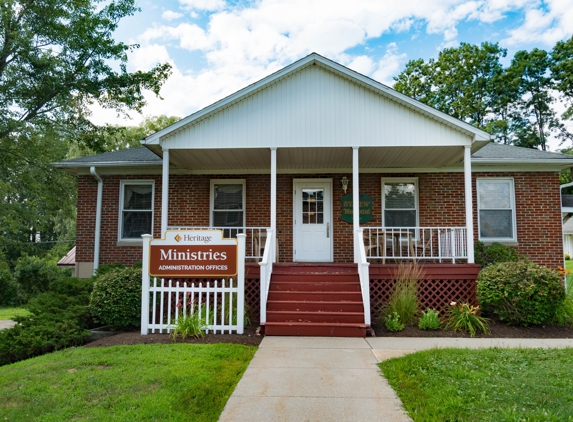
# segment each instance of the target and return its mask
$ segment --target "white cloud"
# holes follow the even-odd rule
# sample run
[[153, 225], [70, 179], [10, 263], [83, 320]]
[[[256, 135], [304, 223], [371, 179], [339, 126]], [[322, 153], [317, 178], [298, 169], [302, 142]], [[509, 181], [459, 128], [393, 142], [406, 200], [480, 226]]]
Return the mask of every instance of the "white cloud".
[[397, 45], [394, 43], [390, 43], [387, 47], [386, 52], [382, 59], [377, 63], [375, 72], [372, 75], [374, 79], [382, 83], [391, 87], [394, 85], [393, 77], [399, 73], [401, 67], [407, 58], [406, 54], [399, 54]]
[[169, 10], [167, 10], [163, 12], [161, 16], [164, 20], [170, 21], [178, 19], [183, 17], [184, 16], [182, 13], [176, 12]]
[[[540, 39], [551, 44], [571, 32], [566, 23], [573, 22], [571, 0], [500, 0], [401, 0], [397, 2], [373, 0], [261, 0], [226, 4], [223, 0], [178, 0], [182, 9], [188, 11], [185, 22], [157, 24], [147, 29], [136, 38], [143, 48], [133, 54], [130, 65], [147, 70], [158, 61], [170, 61], [174, 67], [173, 74], [162, 90], [163, 102], [150, 97], [146, 114], [187, 114], [220, 99], [314, 51], [389, 85], [393, 85], [393, 76], [397, 75], [408, 58], [394, 43], [388, 44], [381, 58], [377, 49], [351, 53], [353, 48], [365, 46], [373, 39], [383, 39], [388, 34], [409, 31], [414, 27], [418, 33], [436, 34], [442, 37], [441, 48], [458, 45], [458, 26], [470, 22], [491, 23], [504, 18], [505, 14], [523, 12], [526, 18], [521, 26], [510, 31], [506, 44], [518, 44]], [[180, 59], [187, 51], [200, 55], [203, 68], [198, 69]], [[168, 47], [178, 47], [177, 68], [169, 56]], [[164, 19], [179, 17], [180, 13], [167, 11], [162, 14]], [[207, 23], [191, 19], [203, 15]]]
[[566, 37], [570, 37], [572, 32], [571, 22], [573, 22], [573, 7], [570, 0], [547, 0], [544, 7], [535, 8], [530, 6], [526, 11], [524, 23], [519, 27], [509, 32], [510, 35], [504, 42], [509, 45], [517, 45], [526, 43], [539, 42], [551, 47], [558, 41]]
[[199, 10], [214, 11], [223, 9], [225, 6], [225, 0], [179, 0], [179, 3], [184, 7], [195, 10]]

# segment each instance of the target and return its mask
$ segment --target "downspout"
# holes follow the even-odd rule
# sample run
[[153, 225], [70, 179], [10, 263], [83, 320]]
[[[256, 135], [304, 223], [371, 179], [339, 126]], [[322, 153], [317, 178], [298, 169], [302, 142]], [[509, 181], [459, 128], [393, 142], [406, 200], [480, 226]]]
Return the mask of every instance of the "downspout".
[[100, 176], [96, 173], [96, 169], [93, 165], [90, 169], [90, 174], [97, 180], [98, 184], [97, 198], [96, 213], [96, 221], [94, 241], [94, 259], [93, 274], [95, 275], [99, 265], [100, 240], [101, 220], [102, 208], [103, 186], [103, 181]]

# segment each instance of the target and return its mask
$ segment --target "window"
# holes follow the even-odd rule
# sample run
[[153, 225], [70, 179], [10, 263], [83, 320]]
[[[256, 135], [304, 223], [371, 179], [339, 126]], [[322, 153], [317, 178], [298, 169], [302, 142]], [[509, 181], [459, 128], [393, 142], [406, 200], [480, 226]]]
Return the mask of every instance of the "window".
[[478, 224], [479, 228], [479, 239], [485, 241], [516, 241], [515, 199], [513, 179], [477, 179]]
[[152, 234], [153, 228], [153, 213], [154, 181], [122, 181], [120, 187], [120, 212], [119, 235], [119, 240], [141, 240], [141, 234]]
[[418, 209], [417, 178], [403, 179], [393, 179], [382, 179], [382, 219], [384, 227], [410, 227], [415, 228], [418, 224]]
[[[211, 180], [211, 227], [241, 227], [245, 226], [245, 179], [237, 180]], [[237, 233], [243, 232], [238, 230], [224, 230], [225, 237], [235, 237]]]

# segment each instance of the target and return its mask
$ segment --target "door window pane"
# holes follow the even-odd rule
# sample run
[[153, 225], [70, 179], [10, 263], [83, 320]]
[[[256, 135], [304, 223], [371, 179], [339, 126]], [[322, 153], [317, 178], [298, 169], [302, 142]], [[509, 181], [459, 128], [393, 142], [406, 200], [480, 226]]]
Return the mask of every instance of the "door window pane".
[[324, 189], [302, 189], [302, 218], [303, 224], [323, 224], [324, 220]]

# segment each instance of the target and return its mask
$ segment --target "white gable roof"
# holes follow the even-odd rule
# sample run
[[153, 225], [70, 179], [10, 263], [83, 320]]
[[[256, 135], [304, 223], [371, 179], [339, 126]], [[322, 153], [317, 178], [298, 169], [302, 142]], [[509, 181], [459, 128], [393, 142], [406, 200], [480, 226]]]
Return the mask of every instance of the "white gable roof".
[[146, 138], [142, 143], [157, 151], [160, 143], [170, 149], [259, 148], [277, 147], [286, 148], [311, 147], [347, 147], [351, 146], [370, 147], [384, 146], [389, 147], [460, 146], [469, 144], [475, 141], [487, 141], [491, 138], [488, 133], [410, 98], [384, 85], [314, 53], [275, 73], [221, 100]]

